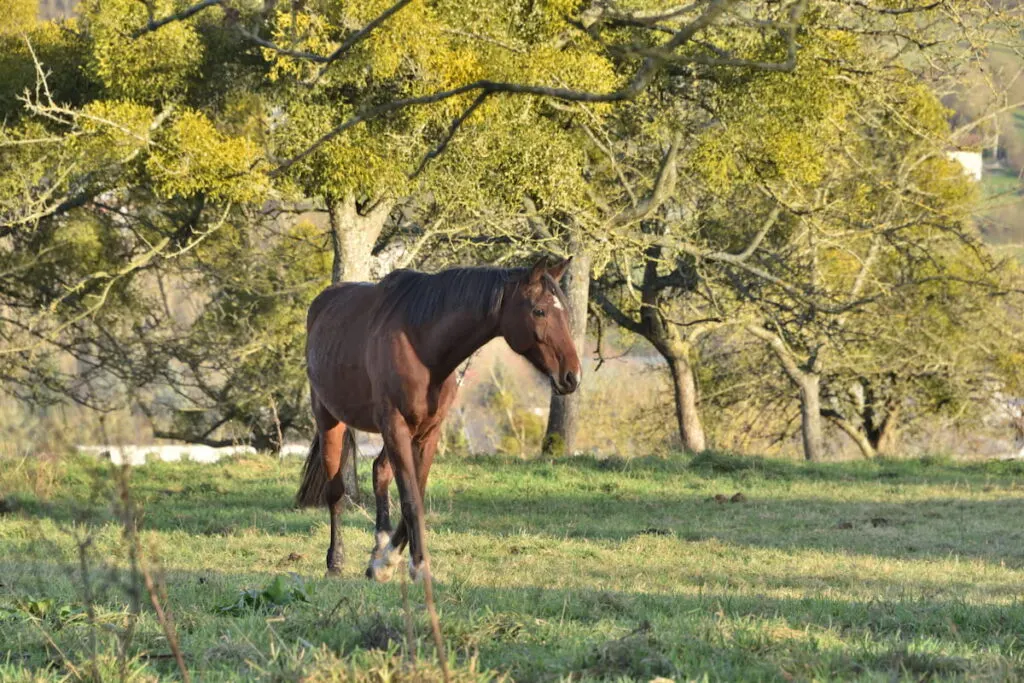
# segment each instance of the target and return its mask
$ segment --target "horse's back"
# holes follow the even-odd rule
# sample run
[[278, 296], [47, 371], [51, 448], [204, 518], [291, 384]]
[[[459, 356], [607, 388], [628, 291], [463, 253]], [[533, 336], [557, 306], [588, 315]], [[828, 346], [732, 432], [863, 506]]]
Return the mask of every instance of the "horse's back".
[[307, 330], [311, 329], [314, 323], [324, 312], [329, 311], [328, 315], [345, 317], [353, 311], [374, 298], [376, 287], [373, 283], [363, 282], [343, 282], [328, 286], [317, 295], [311, 303], [307, 312]]

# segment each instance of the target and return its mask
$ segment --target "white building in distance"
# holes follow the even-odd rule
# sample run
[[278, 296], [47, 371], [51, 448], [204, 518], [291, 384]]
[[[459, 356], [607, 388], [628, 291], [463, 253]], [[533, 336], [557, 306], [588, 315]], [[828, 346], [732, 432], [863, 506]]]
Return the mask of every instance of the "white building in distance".
[[946, 153], [950, 158], [959, 162], [969, 176], [979, 183], [982, 180], [983, 172], [983, 158], [981, 152], [955, 150]]

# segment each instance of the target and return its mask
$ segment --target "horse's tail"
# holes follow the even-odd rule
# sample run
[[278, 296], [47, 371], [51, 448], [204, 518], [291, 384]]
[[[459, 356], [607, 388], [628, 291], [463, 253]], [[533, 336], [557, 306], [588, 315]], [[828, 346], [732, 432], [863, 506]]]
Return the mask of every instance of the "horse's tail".
[[326, 495], [327, 480], [320, 445], [319, 430], [314, 436], [303, 469], [302, 480], [296, 496], [296, 503], [298, 507], [317, 507], [326, 504]]

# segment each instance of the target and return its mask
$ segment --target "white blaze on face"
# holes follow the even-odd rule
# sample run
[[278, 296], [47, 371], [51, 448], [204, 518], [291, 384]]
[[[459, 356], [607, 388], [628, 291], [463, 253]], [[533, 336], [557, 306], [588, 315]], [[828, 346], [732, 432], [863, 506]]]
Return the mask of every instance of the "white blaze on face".
[[552, 297], [553, 299], [553, 307], [557, 310], [564, 310], [563, 306], [558, 297]]

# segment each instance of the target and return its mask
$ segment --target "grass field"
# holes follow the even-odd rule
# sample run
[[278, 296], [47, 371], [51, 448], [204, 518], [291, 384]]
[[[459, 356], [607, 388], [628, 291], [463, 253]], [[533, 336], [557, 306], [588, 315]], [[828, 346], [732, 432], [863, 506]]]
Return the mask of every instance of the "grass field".
[[[859, 680], [1021, 679], [1024, 675], [1024, 463], [958, 464], [936, 460], [814, 465], [724, 456], [670, 459], [526, 461], [485, 457], [440, 461], [433, 474], [427, 500], [436, 597], [454, 674], [461, 681], [505, 676], [521, 681], [566, 679]], [[117, 511], [115, 473], [107, 464], [77, 458], [60, 463], [0, 461], [0, 651], [0, 680], [179, 679], [170, 646], [145, 592], [133, 594], [144, 605], [135, 624], [128, 558], [132, 546], [142, 551], [159, 585], [162, 575], [178, 641], [193, 680], [429, 680], [438, 678], [419, 585], [409, 587], [410, 612], [403, 610], [401, 581], [375, 586], [362, 577], [373, 526], [366, 511], [351, 510], [345, 515], [346, 569], [343, 579], [323, 579], [327, 513], [291, 508], [299, 462], [253, 456], [212, 465], [155, 463], [132, 471], [130, 489], [139, 510], [139, 544], [128, 543]], [[410, 662], [406, 646], [406, 614], [412, 614], [419, 656]], [[712, 497], [743, 492], [744, 502], [719, 504]]]

